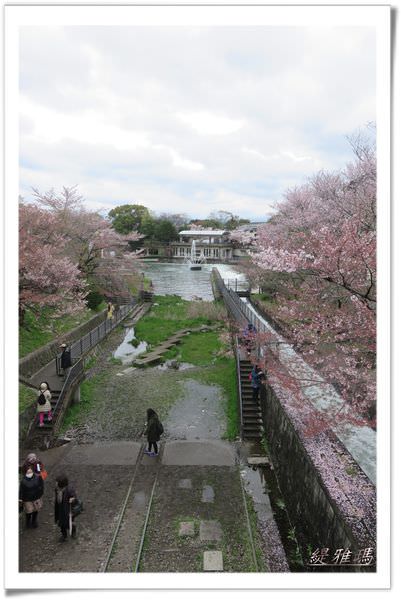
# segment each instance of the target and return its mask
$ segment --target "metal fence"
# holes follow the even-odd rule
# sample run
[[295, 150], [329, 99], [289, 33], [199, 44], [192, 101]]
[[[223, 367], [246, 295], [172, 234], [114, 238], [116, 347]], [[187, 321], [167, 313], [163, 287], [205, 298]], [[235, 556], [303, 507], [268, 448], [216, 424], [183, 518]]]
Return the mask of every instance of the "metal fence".
[[[130, 304], [122, 306], [115, 311], [111, 319], [106, 318], [105, 320], [92, 330], [78, 340], [72, 343], [70, 347], [71, 355], [71, 360], [73, 364], [77, 362], [79, 358], [88, 352], [92, 348], [123, 320], [136, 304], [138, 300], [135, 300]], [[60, 362], [61, 358], [61, 353], [56, 356], [56, 371], [59, 376], [61, 373], [61, 366]]]
[[[121, 322], [133, 308], [138, 303], [135, 299], [131, 304], [122, 306], [115, 311], [112, 319], [107, 319], [101, 323], [87, 334], [75, 342], [71, 346], [71, 352], [72, 366], [68, 370], [67, 374], [55, 406], [53, 411], [56, 418], [58, 410], [62, 405], [68, 391], [77, 379], [81, 377], [84, 370], [84, 362], [83, 355], [93, 347]], [[60, 374], [60, 361], [61, 353], [56, 358], [56, 366], [57, 374]]]

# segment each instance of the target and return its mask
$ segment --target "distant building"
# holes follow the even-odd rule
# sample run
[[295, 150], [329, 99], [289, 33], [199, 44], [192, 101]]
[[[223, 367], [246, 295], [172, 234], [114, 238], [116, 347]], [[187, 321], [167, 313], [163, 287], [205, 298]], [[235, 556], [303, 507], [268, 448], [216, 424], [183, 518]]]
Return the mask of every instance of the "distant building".
[[232, 244], [229, 239], [229, 232], [225, 230], [204, 230], [193, 229], [189, 230], [184, 230], [179, 232], [179, 241], [171, 242], [170, 246], [172, 250], [172, 256], [175, 258], [190, 258], [192, 242], [195, 240], [196, 244], [197, 255], [203, 254], [207, 261], [212, 262], [215, 260], [231, 260], [233, 257], [233, 249]]

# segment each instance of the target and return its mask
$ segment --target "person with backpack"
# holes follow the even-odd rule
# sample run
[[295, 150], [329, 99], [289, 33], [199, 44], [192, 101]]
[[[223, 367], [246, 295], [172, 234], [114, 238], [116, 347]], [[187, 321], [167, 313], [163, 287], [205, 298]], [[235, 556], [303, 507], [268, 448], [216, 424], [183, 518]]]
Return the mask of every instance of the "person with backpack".
[[23, 468], [23, 477], [20, 482], [19, 491], [19, 499], [20, 509], [25, 512], [26, 522], [26, 528], [38, 528], [38, 513], [42, 507], [42, 498], [44, 490], [44, 483], [42, 477], [35, 473], [32, 466], [28, 464], [27, 468]]
[[251, 382], [252, 389], [253, 395], [253, 401], [258, 402], [260, 387], [262, 382], [265, 378], [263, 371], [255, 363], [250, 374], [249, 373], [249, 378]]
[[[149, 408], [147, 410], [147, 421], [145, 431], [145, 435], [147, 436], [148, 446], [147, 451], [145, 448], [145, 453], [151, 456], [158, 456], [158, 448], [157, 443], [160, 439], [160, 437], [164, 431], [163, 425], [161, 423], [156, 412], [153, 409]], [[152, 447], [154, 448], [154, 452], [152, 451]]]
[[39, 427], [44, 427], [44, 416], [46, 413], [48, 422], [52, 421], [51, 393], [47, 382], [41, 382], [38, 392], [37, 405], [37, 412], [39, 416]]

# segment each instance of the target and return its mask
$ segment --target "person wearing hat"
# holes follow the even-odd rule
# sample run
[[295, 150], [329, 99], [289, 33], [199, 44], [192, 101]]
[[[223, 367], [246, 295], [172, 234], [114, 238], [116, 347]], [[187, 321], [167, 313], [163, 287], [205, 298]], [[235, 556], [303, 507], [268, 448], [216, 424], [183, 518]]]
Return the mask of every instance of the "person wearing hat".
[[24, 474], [28, 468], [28, 467], [32, 467], [34, 473], [42, 477], [44, 481], [48, 475], [43, 463], [37, 456], [35, 453], [29, 453], [26, 458], [23, 464], [22, 470]]
[[37, 402], [37, 412], [39, 415], [39, 427], [43, 427], [44, 423], [44, 415], [47, 414], [48, 421], [52, 421], [51, 400], [51, 393], [48, 385], [46, 382], [42, 382], [39, 388]]
[[63, 350], [62, 351], [60, 358], [61, 375], [65, 375], [67, 370], [71, 367], [72, 363], [71, 358], [71, 352], [66, 343], [62, 343], [59, 347]]

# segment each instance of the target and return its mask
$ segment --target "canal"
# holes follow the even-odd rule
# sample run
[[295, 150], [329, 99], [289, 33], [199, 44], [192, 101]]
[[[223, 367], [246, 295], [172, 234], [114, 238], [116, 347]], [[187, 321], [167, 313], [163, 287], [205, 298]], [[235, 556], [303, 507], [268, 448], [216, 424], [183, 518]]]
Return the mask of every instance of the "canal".
[[154, 288], [154, 292], [158, 295], [164, 295], [175, 294], [187, 300], [194, 299], [195, 296], [204, 300], [213, 301], [213, 294], [210, 275], [213, 268], [217, 268], [224, 280], [230, 279], [245, 283], [246, 279], [238, 266], [226, 264], [205, 264], [200, 271], [191, 271], [187, 263], [151, 262], [144, 261], [142, 269], [146, 277], [152, 280]]

